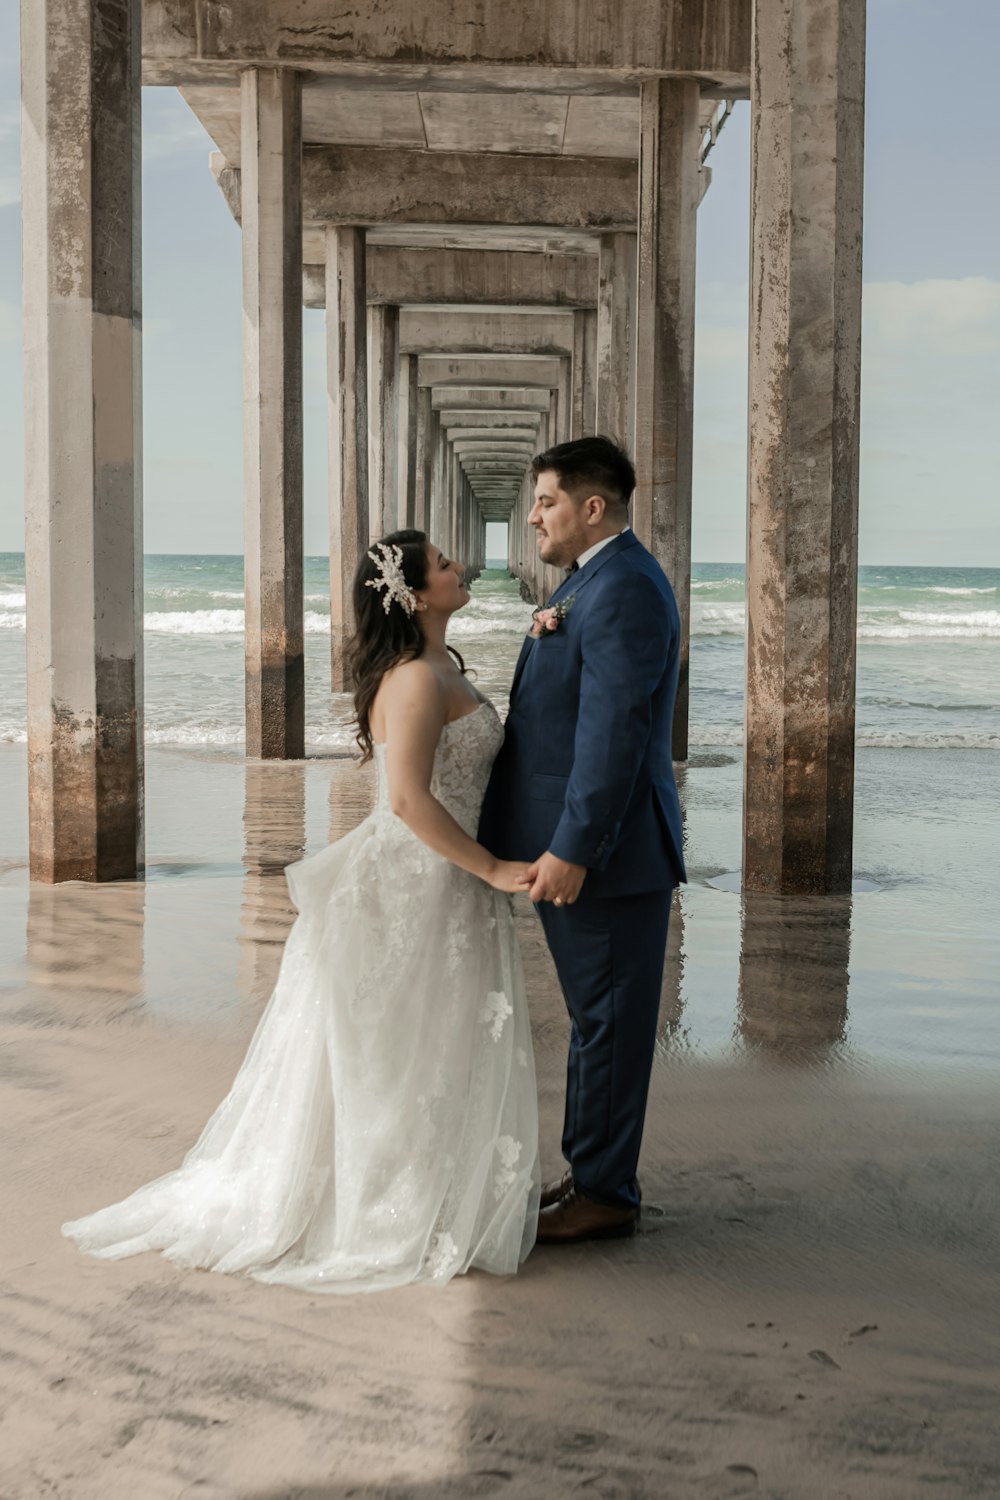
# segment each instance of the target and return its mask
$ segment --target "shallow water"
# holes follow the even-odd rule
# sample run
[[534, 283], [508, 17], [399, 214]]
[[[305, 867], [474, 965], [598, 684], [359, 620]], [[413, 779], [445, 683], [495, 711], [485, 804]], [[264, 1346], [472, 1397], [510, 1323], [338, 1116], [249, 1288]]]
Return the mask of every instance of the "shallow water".
[[[859, 576], [858, 732], [860, 745], [902, 747], [1000, 748], [1000, 569], [861, 568]], [[145, 672], [147, 743], [238, 745], [243, 743], [243, 565], [240, 557], [146, 557]], [[745, 607], [742, 564], [700, 564], [692, 570], [691, 741], [700, 745], [739, 745], [743, 739]], [[531, 619], [514, 580], [489, 578], [474, 584], [472, 603], [453, 621], [452, 639], [478, 673], [481, 687], [503, 704], [509, 682], [511, 658]], [[327, 560], [309, 557], [305, 567], [307, 734], [311, 747], [349, 746], [349, 700], [329, 693], [327, 660], [329, 621]], [[24, 573], [21, 555], [0, 555], [0, 742], [25, 739]]]

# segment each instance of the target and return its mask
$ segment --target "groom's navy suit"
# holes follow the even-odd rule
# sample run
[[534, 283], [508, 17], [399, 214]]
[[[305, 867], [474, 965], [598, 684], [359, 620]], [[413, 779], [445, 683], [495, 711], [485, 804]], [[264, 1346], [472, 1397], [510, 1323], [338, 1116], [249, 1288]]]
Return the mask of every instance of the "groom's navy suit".
[[680, 813], [671, 758], [671, 731], [678, 676], [680, 621], [672, 589], [660, 566], [631, 531], [624, 531], [564, 581], [548, 603], [567, 607], [558, 631], [526, 640], [515, 671], [505, 741], [494, 766], [482, 813], [479, 840], [498, 857], [532, 861], [546, 851], [589, 870], [577, 903], [560, 908], [543, 901], [539, 911], [572, 1021], [563, 1150], [579, 1187], [599, 1203], [637, 1204], [636, 1171], [653, 1056], [671, 892], [685, 878]]

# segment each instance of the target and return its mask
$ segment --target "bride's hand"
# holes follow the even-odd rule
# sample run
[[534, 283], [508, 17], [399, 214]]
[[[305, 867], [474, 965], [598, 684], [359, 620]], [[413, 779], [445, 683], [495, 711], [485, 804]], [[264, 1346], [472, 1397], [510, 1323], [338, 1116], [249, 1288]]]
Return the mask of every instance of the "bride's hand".
[[529, 865], [524, 862], [495, 860], [492, 869], [486, 877], [488, 884], [495, 890], [509, 894], [514, 894], [528, 890], [531, 883], [528, 877]]

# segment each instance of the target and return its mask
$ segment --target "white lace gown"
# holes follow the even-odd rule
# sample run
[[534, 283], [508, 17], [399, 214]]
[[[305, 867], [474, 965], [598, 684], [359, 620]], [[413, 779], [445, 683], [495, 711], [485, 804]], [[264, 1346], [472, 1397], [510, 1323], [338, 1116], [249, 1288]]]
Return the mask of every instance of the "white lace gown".
[[[413, 1282], [443, 1283], [473, 1267], [500, 1274], [512, 1274], [533, 1246], [538, 1206], [537, 1105], [529, 1020], [510, 900], [426, 848], [390, 809], [383, 747], [377, 747], [378, 793], [373, 813], [345, 838], [286, 871], [299, 914], [287, 942], [277, 982], [231, 1090], [180, 1167], [116, 1204], [62, 1227], [83, 1251], [109, 1259], [158, 1250], [176, 1263], [319, 1291], [372, 1291]], [[431, 789], [467, 832], [475, 836], [481, 800], [504, 732], [492, 705], [487, 703], [444, 727], [437, 751]]]

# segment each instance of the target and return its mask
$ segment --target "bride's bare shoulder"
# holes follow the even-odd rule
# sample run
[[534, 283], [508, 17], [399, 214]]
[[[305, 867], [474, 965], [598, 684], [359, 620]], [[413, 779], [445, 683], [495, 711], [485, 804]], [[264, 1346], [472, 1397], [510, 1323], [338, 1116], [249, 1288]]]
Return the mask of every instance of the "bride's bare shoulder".
[[386, 671], [380, 686], [394, 694], [430, 691], [440, 686], [438, 674], [433, 666], [422, 657], [398, 662]]
[[408, 708], [419, 704], [428, 708], [440, 708], [443, 714], [446, 698], [446, 691], [439, 674], [431, 664], [421, 658], [398, 663], [386, 672], [379, 687], [377, 697], [379, 708], [386, 709]]

